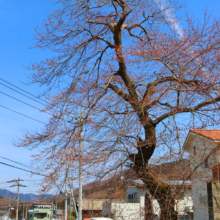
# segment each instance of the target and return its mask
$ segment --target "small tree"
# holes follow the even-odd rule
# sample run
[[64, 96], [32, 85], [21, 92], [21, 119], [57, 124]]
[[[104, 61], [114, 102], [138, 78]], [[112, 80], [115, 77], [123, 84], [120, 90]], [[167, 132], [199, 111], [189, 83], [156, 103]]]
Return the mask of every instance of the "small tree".
[[[96, 170], [96, 176], [102, 177], [114, 170], [121, 169], [121, 166], [131, 160], [130, 165], [139, 178], [143, 180], [152, 195], [158, 200], [161, 210], [161, 219], [177, 219], [177, 214], [174, 209], [176, 192], [166, 183], [157, 178], [151, 171], [150, 162], [156, 153], [164, 160], [182, 157], [181, 146], [181, 132], [189, 128], [202, 128], [219, 124], [218, 118], [220, 97], [219, 90], [220, 81], [219, 66], [219, 21], [205, 17], [204, 23], [196, 23], [189, 17], [180, 38], [176, 31], [170, 28], [175, 20], [167, 20], [167, 16], [181, 7], [176, 0], [168, 0], [165, 7], [159, 7], [158, 1], [148, 0], [79, 0], [59, 0], [61, 7], [53, 12], [48, 18], [41, 29], [36, 28], [36, 47], [49, 49], [54, 52], [54, 57], [40, 62], [29, 67], [33, 71], [32, 82], [47, 86], [45, 93], [51, 102], [46, 109], [54, 115], [41, 133], [32, 134], [28, 133], [18, 146], [31, 146], [36, 147], [41, 144], [50, 144], [39, 155], [35, 155], [36, 160], [42, 159], [46, 164], [46, 168], [51, 171], [46, 180], [50, 183], [56, 182], [62, 172], [60, 161], [66, 158], [73, 167], [80, 158], [72, 156], [78, 149], [79, 134], [84, 124], [83, 151], [84, 166], [88, 175], [94, 174], [91, 169]], [[80, 106], [83, 110], [83, 122], [75, 124], [75, 116], [79, 114]]]
[[72, 211], [71, 213], [71, 217], [70, 219], [68, 215], [68, 219], [73, 220], [77, 219], [76, 218], [76, 214], [75, 211]]

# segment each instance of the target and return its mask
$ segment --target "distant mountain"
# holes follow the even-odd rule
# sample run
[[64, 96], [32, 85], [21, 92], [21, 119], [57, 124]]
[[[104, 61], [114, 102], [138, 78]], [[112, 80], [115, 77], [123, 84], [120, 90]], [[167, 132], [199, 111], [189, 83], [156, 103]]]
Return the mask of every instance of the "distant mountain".
[[[19, 193], [19, 200], [23, 202], [27, 201], [36, 202], [38, 200], [46, 199], [51, 197], [54, 195], [50, 194], [44, 194], [46, 195], [40, 194], [35, 194], [29, 193], [23, 194], [25, 193]], [[12, 198], [12, 199], [16, 199], [17, 195], [17, 194], [5, 189], [0, 189], [0, 196], [6, 196]]]

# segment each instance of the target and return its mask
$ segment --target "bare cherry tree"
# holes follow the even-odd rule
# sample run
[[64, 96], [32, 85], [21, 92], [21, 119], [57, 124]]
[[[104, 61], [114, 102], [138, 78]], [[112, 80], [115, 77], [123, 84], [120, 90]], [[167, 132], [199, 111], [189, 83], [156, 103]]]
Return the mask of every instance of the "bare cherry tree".
[[[157, 152], [161, 159], [169, 154], [178, 157], [181, 153], [178, 143], [181, 147], [180, 137], [184, 129], [217, 125], [220, 121], [218, 116], [220, 96], [219, 89], [220, 82], [219, 63], [219, 53], [220, 37], [219, 22], [205, 15], [204, 22], [196, 22], [189, 18], [185, 21], [181, 38], [172, 27], [175, 21], [166, 17], [182, 7], [177, 0], [168, 0], [165, 6], [159, 8], [159, 1], [147, 0], [59, 0], [57, 9], [50, 15], [41, 28], [36, 28], [36, 47], [50, 49], [55, 56], [32, 65], [28, 68], [33, 71], [32, 78], [33, 82], [47, 87], [44, 94], [52, 102], [45, 110], [51, 112], [53, 116], [43, 132], [35, 134], [28, 134], [17, 146], [31, 146], [36, 147], [41, 144], [49, 144], [36, 158], [40, 159], [44, 158], [45, 164], [52, 171], [49, 177], [57, 181], [60, 163], [64, 156], [73, 167], [80, 158], [77, 156], [80, 133], [83, 128], [83, 156], [85, 171], [90, 176], [93, 168], [100, 177], [117, 169], [130, 161], [130, 165], [139, 178], [143, 180], [152, 195], [158, 200], [161, 210], [161, 219], [177, 219], [177, 214], [174, 209], [175, 197], [170, 185], [157, 178], [150, 169], [149, 162]], [[83, 121], [79, 120], [80, 107], [83, 109]]]

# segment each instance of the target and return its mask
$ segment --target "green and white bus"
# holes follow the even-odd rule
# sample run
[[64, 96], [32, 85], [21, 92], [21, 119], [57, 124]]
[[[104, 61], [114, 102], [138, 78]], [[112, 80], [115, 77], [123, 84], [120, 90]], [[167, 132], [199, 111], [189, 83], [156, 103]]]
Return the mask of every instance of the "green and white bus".
[[34, 202], [31, 210], [29, 210], [30, 216], [29, 220], [37, 220], [41, 219], [46, 220], [51, 220], [52, 218], [52, 204], [50, 203], [38, 203], [36, 202], [35, 204]]

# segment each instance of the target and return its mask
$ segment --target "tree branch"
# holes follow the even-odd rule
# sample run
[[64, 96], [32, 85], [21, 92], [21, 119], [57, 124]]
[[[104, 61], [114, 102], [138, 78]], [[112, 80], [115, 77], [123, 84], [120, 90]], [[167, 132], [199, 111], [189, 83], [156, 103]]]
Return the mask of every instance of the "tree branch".
[[126, 101], [127, 101], [128, 103], [131, 98], [128, 94], [124, 92], [116, 86], [110, 83], [109, 82], [108, 88], [112, 89], [114, 92]]
[[164, 114], [152, 122], [155, 124], [156, 124], [160, 123], [163, 120], [170, 116], [180, 113], [187, 112], [194, 112], [200, 109], [205, 106], [212, 104], [214, 104], [220, 101], [220, 96], [217, 97], [217, 98], [210, 100], [204, 101], [197, 105], [193, 107], [189, 108], [177, 108], [174, 110]]

